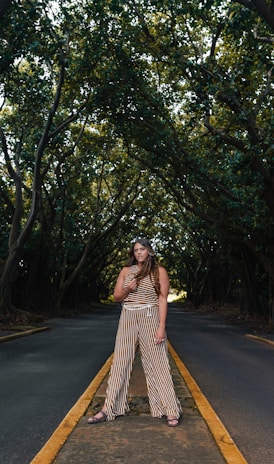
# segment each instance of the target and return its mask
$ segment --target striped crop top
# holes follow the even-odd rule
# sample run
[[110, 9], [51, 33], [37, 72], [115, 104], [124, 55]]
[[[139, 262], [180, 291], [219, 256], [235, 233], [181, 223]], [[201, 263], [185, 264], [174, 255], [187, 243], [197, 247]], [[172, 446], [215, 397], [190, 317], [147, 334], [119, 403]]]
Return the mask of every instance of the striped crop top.
[[[144, 306], [158, 305], [158, 296], [155, 290], [154, 285], [154, 277], [148, 275], [140, 281], [138, 287], [134, 292], [130, 292], [124, 300], [124, 305], [130, 309], [140, 309]], [[123, 287], [125, 288], [129, 282], [133, 279], [138, 272], [138, 269], [136, 265], [129, 266], [129, 270], [125, 277], [125, 279]]]

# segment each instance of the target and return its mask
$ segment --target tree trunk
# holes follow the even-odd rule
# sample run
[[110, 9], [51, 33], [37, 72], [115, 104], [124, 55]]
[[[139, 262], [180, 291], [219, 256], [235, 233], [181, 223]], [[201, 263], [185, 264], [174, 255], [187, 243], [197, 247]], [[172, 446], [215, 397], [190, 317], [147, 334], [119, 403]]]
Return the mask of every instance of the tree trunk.
[[20, 251], [17, 247], [13, 247], [15, 248], [10, 253], [5, 265], [0, 281], [0, 314], [5, 315], [9, 314], [13, 314], [17, 312], [17, 308], [12, 304], [12, 297], [14, 285], [18, 272], [18, 256], [20, 255]]
[[[64, 79], [65, 65], [63, 61], [60, 68], [60, 73], [54, 101], [49, 111], [48, 117], [38, 144], [34, 163], [34, 167], [31, 204], [29, 214], [26, 223], [19, 233], [18, 228], [22, 213], [18, 213], [18, 207], [15, 212], [16, 218], [14, 217], [10, 233], [9, 248], [9, 253], [0, 282], [0, 314], [17, 311], [12, 304], [12, 289], [15, 284], [18, 270], [19, 263], [25, 244], [31, 233], [38, 213], [41, 196], [41, 184], [42, 180], [41, 171], [41, 162], [44, 151], [49, 139], [49, 132], [51, 128], [54, 116], [58, 107], [61, 93], [62, 86]], [[16, 186], [16, 202], [20, 204], [21, 187], [17, 184], [21, 184], [20, 173], [13, 169], [7, 146], [6, 138], [1, 127], [0, 129], [0, 139], [2, 143], [5, 159], [11, 179], [13, 179]], [[16, 168], [18, 163], [16, 161]]]

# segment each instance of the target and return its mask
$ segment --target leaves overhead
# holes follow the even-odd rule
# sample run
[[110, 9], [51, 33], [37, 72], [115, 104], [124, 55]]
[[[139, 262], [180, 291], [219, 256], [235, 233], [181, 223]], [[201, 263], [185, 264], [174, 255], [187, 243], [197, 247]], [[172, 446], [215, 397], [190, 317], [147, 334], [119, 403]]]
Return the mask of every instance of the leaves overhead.
[[[4, 263], [11, 254], [6, 237], [21, 194], [21, 213], [12, 237], [18, 240], [32, 208], [33, 189], [36, 184], [40, 198], [36, 216], [16, 262], [24, 261], [24, 278], [29, 279], [32, 261], [26, 250], [39, 245], [41, 260], [47, 256], [47, 286], [52, 289], [52, 298], [60, 301], [82, 278], [88, 288], [90, 274], [94, 282], [90, 291], [100, 297], [109, 293], [128, 242], [140, 234], [150, 236], [171, 270], [172, 283], [178, 290], [183, 286], [201, 302], [209, 298], [225, 298], [229, 291], [222, 282], [240, 279], [252, 312], [266, 311], [261, 307], [253, 307], [246, 265], [251, 255], [258, 270], [258, 281], [265, 293], [270, 278], [272, 289], [274, 277], [273, 267], [274, 173], [273, 138], [273, 38], [271, 2], [227, 1], [119, 1], [103, 0], [76, 2], [68, 0], [52, 2], [15, 2], [1, 20], [0, 42], [3, 52], [0, 61], [2, 146], [6, 146], [5, 161], [1, 170], [1, 206], [6, 222], [1, 227], [1, 255]], [[213, 283], [217, 288], [220, 274], [220, 291], [212, 292]], [[225, 271], [221, 273], [217, 262], [221, 262]], [[39, 165], [35, 153], [40, 149]], [[21, 180], [15, 189], [15, 178]], [[33, 181], [38, 172], [38, 185]]]

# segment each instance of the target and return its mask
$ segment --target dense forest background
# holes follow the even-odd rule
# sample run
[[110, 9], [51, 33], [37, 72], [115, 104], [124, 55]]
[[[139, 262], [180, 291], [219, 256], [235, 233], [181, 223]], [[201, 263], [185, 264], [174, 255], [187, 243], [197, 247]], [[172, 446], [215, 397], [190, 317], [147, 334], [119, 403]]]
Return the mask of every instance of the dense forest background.
[[266, 318], [271, 325], [274, 318], [274, 147], [273, 84], [274, 0], [259, 1], [195, 0], [187, 2], [172, 0], [82, 0], [1, 1], [0, 16], [0, 144], [0, 313], [2, 317], [22, 311], [34, 314], [61, 314], [68, 310], [87, 308], [91, 302], [109, 299], [120, 267], [124, 264], [129, 244], [140, 235], [150, 238], [169, 273], [172, 287], [177, 292], [186, 291], [188, 300], [197, 306], [230, 303], [238, 305], [240, 314]]

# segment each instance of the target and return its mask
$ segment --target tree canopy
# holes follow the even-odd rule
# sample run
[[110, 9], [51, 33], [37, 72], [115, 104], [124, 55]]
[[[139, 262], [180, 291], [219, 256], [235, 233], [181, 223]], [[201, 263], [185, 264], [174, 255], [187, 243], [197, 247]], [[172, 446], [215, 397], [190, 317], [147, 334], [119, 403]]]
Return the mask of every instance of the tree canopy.
[[0, 139], [1, 143], [0, 207], [2, 218], [0, 229], [0, 309], [2, 313], [59, 311], [70, 306], [80, 308], [95, 299], [107, 299], [112, 292], [114, 279], [125, 258], [129, 243], [140, 235], [151, 239], [162, 261], [166, 263], [174, 290], [186, 290], [189, 299], [196, 305], [218, 302], [237, 301], [243, 314], [263, 315], [273, 321], [274, 247], [273, 241], [274, 205], [273, 103], [273, 40], [274, 13], [272, 1], [148, 1], [86, 0], [82, 1], [13, 1], [1, 17], [0, 39], [2, 52], [0, 59], [1, 89]]

